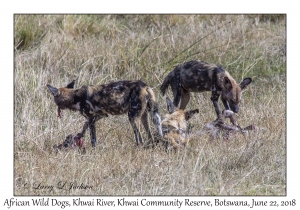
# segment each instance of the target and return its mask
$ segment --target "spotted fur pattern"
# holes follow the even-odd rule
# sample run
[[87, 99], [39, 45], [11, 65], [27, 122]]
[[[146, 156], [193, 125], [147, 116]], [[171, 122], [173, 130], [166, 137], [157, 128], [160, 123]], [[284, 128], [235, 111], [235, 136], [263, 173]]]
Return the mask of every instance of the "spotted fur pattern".
[[180, 109], [185, 109], [190, 99], [190, 92], [195, 92], [212, 91], [211, 100], [213, 103], [218, 118], [221, 112], [219, 107], [218, 100], [220, 96], [225, 108], [225, 109], [229, 109], [236, 113], [240, 110], [238, 105], [241, 100], [242, 94], [242, 90], [246, 88], [253, 80], [250, 78], [246, 78], [239, 84], [232, 78], [228, 72], [219, 66], [201, 61], [197, 60], [187, 62], [177, 66], [177, 67], [166, 76], [160, 89], [162, 94], [165, 95], [167, 89], [170, 84], [173, 94], [174, 98], [173, 102], [175, 106], [178, 106], [180, 101]]
[[68, 109], [80, 112], [87, 120], [84, 125], [82, 131], [76, 135], [80, 138], [84, 135], [87, 128], [90, 130], [91, 143], [94, 148], [96, 145], [96, 133], [95, 124], [99, 119], [107, 117], [110, 115], [118, 115], [127, 114], [135, 135], [136, 143], [138, 144], [143, 142], [136, 122], [140, 119], [146, 130], [149, 139], [153, 139], [150, 130], [148, 122], [148, 113], [150, 113], [151, 118], [159, 134], [162, 135], [161, 126], [161, 119], [159, 115], [157, 102], [156, 102], [154, 94], [151, 88], [147, 86], [144, 82], [138, 80], [136, 81], [122, 81], [112, 82], [107, 84], [83, 86], [77, 89], [74, 89], [74, 85], [75, 81], [73, 81], [63, 88], [57, 88], [47, 85], [51, 93], [53, 94], [55, 103], [58, 107], [58, 112], [60, 117], [62, 109]]

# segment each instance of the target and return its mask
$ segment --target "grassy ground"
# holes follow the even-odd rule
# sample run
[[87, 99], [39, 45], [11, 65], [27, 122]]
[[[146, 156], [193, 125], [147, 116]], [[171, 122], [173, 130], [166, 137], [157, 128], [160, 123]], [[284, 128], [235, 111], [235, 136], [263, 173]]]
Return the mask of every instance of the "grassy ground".
[[[14, 19], [15, 30], [14, 35], [15, 59], [14, 82], [14, 191], [15, 195], [286, 195], [286, 23], [285, 16], [279, 15], [16, 15]], [[53, 98], [46, 88], [47, 83], [60, 87], [78, 77], [76, 87], [88, 84], [97, 84], [126, 79], [141, 79], [154, 89], [160, 108], [161, 115], [167, 112], [165, 101], [158, 91], [164, 76], [178, 64], [193, 59], [198, 59], [222, 65], [238, 82], [247, 77], [253, 77], [253, 82], [244, 93], [237, 118], [240, 125], [246, 126], [252, 124], [258, 125], [259, 130], [248, 135], [236, 135], [226, 142], [219, 138], [212, 140], [204, 131], [206, 124], [216, 119], [209, 93], [193, 93], [187, 109], [198, 108], [201, 112], [190, 121], [191, 131], [191, 139], [188, 149], [175, 153], [165, 153], [161, 148], [147, 149], [136, 147], [133, 132], [125, 116], [111, 116], [98, 122], [97, 127], [98, 146], [93, 150], [90, 144], [89, 135], [85, 136], [87, 148], [86, 153], [82, 154], [74, 150], [56, 153], [52, 149], [52, 145], [61, 143], [68, 134], [80, 131], [85, 119], [78, 113], [63, 110], [63, 119], [58, 119]], [[84, 189], [66, 189], [72, 183], [93, 187]], [[63, 189], [59, 189], [58, 184], [67, 183]], [[167, 95], [173, 99], [170, 90]]]

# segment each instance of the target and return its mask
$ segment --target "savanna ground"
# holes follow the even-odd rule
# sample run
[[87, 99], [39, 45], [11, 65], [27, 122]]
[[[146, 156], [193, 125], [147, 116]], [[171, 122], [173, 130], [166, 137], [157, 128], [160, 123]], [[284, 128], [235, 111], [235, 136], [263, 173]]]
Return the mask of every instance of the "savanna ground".
[[[286, 15], [14, 15], [14, 22], [14, 190], [15, 195], [286, 195]], [[257, 132], [251, 132], [247, 135], [236, 135], [225, 141], [220, 137], [212, 140], [209, 134], [204, 132], [207, 124], [216, 118], [213, 106], [210, 100], [210, 93], [193, 93], [187, 109], [199, 108], [200, 112], [190, 120], [191, 139], [188, 148], [176, 153], [166, 153], [162, 148], [146, 149], [136, 146], [133, 133], [126, 116], [111, 116], [96, 123], [98, 146], [93, 150], [90, 143], [89, 132], [85, 134], [86, 153], [72, 150], [56, 153], [52, 150], [53, 145], [61, 143], [69, 133], [79, 133], [85, 120], [79, 113], [63, 110], [63, 118], [59, 120], [53, 98], [47, 89], [46, 84], [61, 87], [78, 77], [75, 87], [88, 84], [100, 84], [112, 81], [141, 79], [154, 89], [162, 117], [167, 112], [165, 100], [158, 91], [164, 76], [178, 64], [194, 59], [198, 59], [223, 66], [239, 82], [246, 77], [253, 77], [253, 82], [244, 93], [237, 119], [239, 124], [243, 126], [254, 124], [259, 128]], [[90, 185], [93, 189], [58, 189], [58, 182], [68, 184], [75, 182], [79, 185]], [[43, 186], [54, 186], [53, 190], [36, 188]], [[167, 95], [173, 99], [170, 89]], [[142, 135], [146, 137], [143, 127]]]

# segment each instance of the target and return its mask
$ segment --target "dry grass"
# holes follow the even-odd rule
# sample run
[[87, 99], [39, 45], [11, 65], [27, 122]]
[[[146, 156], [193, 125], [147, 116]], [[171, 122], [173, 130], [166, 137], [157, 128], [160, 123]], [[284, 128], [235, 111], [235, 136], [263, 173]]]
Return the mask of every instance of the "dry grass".
[[[275, 15], [39, 15], [15, 15], [15, 69], [14, 76], [15, 88], [14, 104], [14, 195], [286, 195], [286, 27], [285, 16]], [[45, 85], [49, 83], [55, 86], [62, 86], [78, 76], [76, 87], [87, 84], [96, 84], [125, 79], [141, 79], [154, 88], [162, 115], [167, 112], [164, 98], [159, 94], [158, 90], [163, 78], [175, 65], [193, 59], [199, 59], [212, 63], [221, 64], [239, 81], [245, 77], [252, 77], [254, 82], [243, 95], [240, 113], [236, 116], [240, 125], [256, 124], [259, 128], [258, 132], [246, 136], [236, 135], [226, 142], [219, 138], [211, 140], [209, 135], [203, 132], [205, 125], [216, 118], [209, 93], [193, 94], [188, 108], [199, 108], [200, 114], [190, 120], [192, 138], [187, 149], [177, 153], [166, 153], [160, 148], [146, 149], [135, 147], [133, 131], [128, 126], [127, 116], [112, 116], [96, 123], [98, 144], [94, 151], [91, 147], [88, 132], [85, 138], [88, 147], [85, 155], [74, 150], [57, 153], [52, 150], [52, 145], [61, 143], [68, 134], [80, 131], [85, 119], [78, 113], [63, 110], [64, 118], [58, 119], [54, 102]], [[60, 181], [69, 183], [74, 182], [94, 187], [86, 190], [61, 190], [56, 187]], [[34, 189], [37, 183], [56, 186], [53, 190], [43, 189]], [[169, 98], [174, 98], [168, 91]]]

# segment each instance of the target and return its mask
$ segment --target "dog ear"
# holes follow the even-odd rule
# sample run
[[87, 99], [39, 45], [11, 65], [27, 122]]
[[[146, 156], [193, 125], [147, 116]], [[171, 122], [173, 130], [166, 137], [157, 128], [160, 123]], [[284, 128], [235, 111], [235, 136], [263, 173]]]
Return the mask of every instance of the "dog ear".
[[167, 104], [167, 108], [170, 114], [171, 114], [176, 111], [176, 107], [171, 100], [167, 97], [166, 100]]
[[252, 79], [250, 78], [245, 78], [239, 85], [242, 90], [246, 88], [252, 81]]
[[199, 113], [199, 110], [197, 109], [193, 110], [187, 111], [185, 113], [185, 120], [188, 121], [194, 114]]
[[223, 84], [223, 85], [227, 90], [231, 90], [232, 88], [232, 84], [229, 78], [228, 77], [224, 77]]
[[76, 80], [73, 80], [73, 81], [69, 83], [66, 87], [67, 88], [74, 89], [74, 85]]
[[58, 96], [59, 94], [59, 92], [57, 88], [50, 86], [52, 85], [47, 84], [48, 89], [50, 90], [54, 97]]

